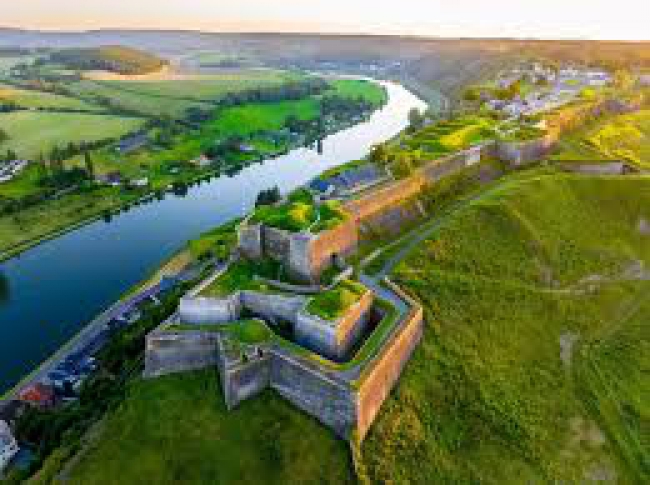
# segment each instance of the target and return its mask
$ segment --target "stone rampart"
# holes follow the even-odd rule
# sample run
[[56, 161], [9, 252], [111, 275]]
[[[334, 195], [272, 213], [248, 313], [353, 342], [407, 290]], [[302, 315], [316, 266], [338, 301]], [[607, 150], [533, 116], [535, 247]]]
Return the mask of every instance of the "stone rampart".
[[404, 179], [396, 181], [384, 187], [379, 188], [372, 192], [358, 199], [346, 202], [345, 207], [347, 211], [351, 213], [356, 221], [360, 223], [376, 214], [411, 198], [417, 196], [424, 186], [426, 181], [419, 172]]
[[308, 258], [311, 263], [311, 269], [312, 275], [319, 277], [324, 271], [332, 266], [335, 262], [351, 255], [356, 251], [359, 241], [359, 234], [358, 225], [352, 217], [348, 217], [344, 222], [329, 230], [316, 234], [310, 241], [308, 248]]
[[180, 299], [179, 310], [180, 319], [183, 323], [196, 325], [225, 323], [234, 321], [238, 319], [241, 312], [241, 307], [239, 297], [237, 294], [222, 298], [188, 297]]
[[336, 321], [324, 320], [309, 313], [304, 309], [298, 313], [294, 330], [294, 337], [298, 344], [316, 353], [332, 360], [339, 361], [345, 358], [366, 329], [370, 313], [374, 299], [374, 295], [371, 291], [367, 291], [358, 302], [351, 307], [341, 318]]
[[245, 223], [241, 223], [238, 229], [238, 250], [245, 256], [250, 259], [256, 260], [261, 258], [263, 255], [262, 226], [258, 224], [249, 225]]
[[145, 367], [144, 376], [150, 378], [170, 374], [212, 367], [217, 364], [217, 355], [216, 351], [218, 334], [213, 332], [185, 331], [172, 332], [162, 331], [154, 331], [146, 337]]
[[290, 250], [290, 242], [292, 235], [290, 232], [272, 227], [266, 226], [262, 226], [261, 230], [262, 238], [262, 250], [264, 255], [268, 256], [276, 261], [287, 264]]
[[496, 156], [503, 161], [508, 162], [514, 166], [519, 166], [538, 161], [550, 153], [555, 144], [555, 137], [552, 135], [547, 135], [536, 139], [524, 141], [496, 141]]
[[240, 295], [241, 306], [256, 315], [268, 320], [275, 320], [279, 319], [294, 322], [296, 319], [296, 315], [300, 309], [304, 306], [306, 301], [305, 297], [299, 296], [285, 296], [277, 294], [257, 292], [253, 291], [242, 291]]
[[423, 310], [420, 304], [408, 296], [398, 287], [391, 282], [387, 280], [387, 284], [403, 299], [409, 303], [411, 309], [398, 328], [373, 361], [364, 371], [360, 379], [360, 383], [357, 393], [357, 430], [359, 439], [363, 440], [375, 419], [382, 404], [398, 381], [404, 367], [410, 359], [412, 354], [422, 337], [424, 328]]
[[226, 337], [219, 337], [217, 349], [217, 363], [224, 400], [228, 409], [232, 409], [243, 401], [256, 395], [269, 387], [271, 371], [271, 355], [266, 348], [253, 346], [246, 349], [236, 348], [227, 348], [234, 344]]
[[349, 439], [356, 426], [356, 398], [349, 385], [331, 378], [320, 370], [307, 365], [284, 349], [274, 348], [272, 352], [271, 375], [271, 387], [299, 408], [313, 416], [327, 426], [333, 429], [337, 435], [344, 439]]

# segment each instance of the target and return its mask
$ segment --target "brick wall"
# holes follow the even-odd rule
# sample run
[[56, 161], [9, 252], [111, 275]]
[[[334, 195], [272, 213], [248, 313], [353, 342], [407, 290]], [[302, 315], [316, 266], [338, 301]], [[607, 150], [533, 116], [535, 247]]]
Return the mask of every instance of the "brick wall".
[[313, 416], [327, 426], [333, 429], [338, 436], [344, 439], [350, 439], [352, 431], [356, 429], [356, 397], [348, 385], [328, 377], [320, 370], [311, 368], [283, 349], [274, 349], [272, 354], [271, 373], [271, 387], [299, 408]]
[[216, 333], [204, 332], [159, 332], [155, 331], [147, 336], [146, 341], [145, 364], [144, 377], [149, 378], [170, 374], [212, 367], [217, 364], [217, 356], [216, 349], [218, 337]]
[[397, 287], [389, 282], [391, 288], [411, 305], [411, 310], [407, 316], [376, 358], [366, 369], [360, 379], [361, 383], [357, 395], [357, 428], [359, 439], [363, 440], [379, 412], [381, 406], [397, 382], [404, 368], [422, 337], [424, 324], [422, 307]]

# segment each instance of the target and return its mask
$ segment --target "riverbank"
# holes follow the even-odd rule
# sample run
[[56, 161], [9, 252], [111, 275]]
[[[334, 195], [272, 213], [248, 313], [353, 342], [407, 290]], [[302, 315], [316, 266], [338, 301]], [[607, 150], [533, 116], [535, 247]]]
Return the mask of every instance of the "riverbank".
[[7, 369], [0, 378], [0, 392], [12, 386], [78, 333], [84, 322], [88, 322], [141, 281], [189, 240], [250, 210], [259, 191], [277, 185], [283, 193], [307, 183], [321, 172], [352, 160], [363, 158], [375, 144], [391, 139], [408, 125], [408, 111], [414, 107], [423, 108], [422, 102], [400, 86], [392, 83], [381, 83], [388, 92], [388, 102], [366, 121], [327, 137], [323, 140], [320, 152], [309, 148], [300, 148], [274, 159], [250, 165], [235, 174], [198, 183], [185, 194], [168, 194], [161, 200], [155, 199], [114, 215], [110, 223], [91, 222], [23, 251], [20, 257], [7, 260], [3, 263], [3, 270], [8, 284], [10, 296], [1, 306], [0, 319], [0, 368]]
[[[147, 191], [137, 190], [138, 194], [132, 197], [122, 189], [110, 188], [100, 189], [113, 200], [98, 196], [95, 192], [71, 194], [58, 199], [52, 199], [9, 216], [0, 217], [0, 242], [3, 233], [12, 238], [27, 231], [32, 232], [33, 236], [20, 242], [8, 245], [0, 244], [0, 262], [10, 259], [44, 242], [60, 236], [115, 213], [120, 212], [144, 201], [158, 193], [182, 191], [202, 181], [240, 170], [251, 164], [282, 156], [291, 151], [318, 142], [303, 137], [288, 142], [281, 149], [268, 145], [259, 147], [254, 157], [249, 157], [220, 166], [197, 167], [191, 170], [183, 169], [179, 174], [151, 181]], [[378, 90], [370, 89], [353, 84], [345, 84], [337, 88], [341, 95], [367, 97], [377, 111], [386, 103], [387, 94], [384, 87]], [[343, 120], [335, 124], [329, 124], [322, 127], [321, 136], [327, 137], [349, 128], [360, 122], [366, 122], [372, 113], [358, 120]], [[225, 120], [226, 124], [233, 122]]]

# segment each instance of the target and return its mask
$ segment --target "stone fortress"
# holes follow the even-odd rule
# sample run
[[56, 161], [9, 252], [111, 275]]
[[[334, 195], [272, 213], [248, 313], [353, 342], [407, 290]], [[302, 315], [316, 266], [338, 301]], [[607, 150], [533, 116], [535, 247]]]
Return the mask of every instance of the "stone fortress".
[[[575, 118], [592, 116], [594, 110], [625, 111], [636, 108], [603, 102], [559, 120], [540, 139], [514, 143], [490, 141], [429, 162], [401, 180], [384, 181], [343, 204], [344, 218], [335, 225], [321, 230], [289, 230], [249, 218], [241, 223], [238, 230], [238, 243], [229, 268], [243, 261], [261, 265], [269, 259], [285, 269], [292, 283], [256, 277], [257, 285], [237, 287], [228, 292], [213, 294], [208, 290], [232, 269], [222, 268], [182, 299], [177, 314], [147, 336], [145, 376], [150, 377], [210, 367], [218, 369], [225, 402], [230, 409], [269, 387], [334, 430], [341, 438], [363, 440], [384, 401], [392, 390], [421, 338], [424, 324], [422, 306], [387, 278], [380, 280], [362, 276], [362, 283], [351, 280], [351, 268], [344, 269], [346, 259], [355, 254], [365, 229], [383, 215], [414, 201], [427, 185], [489, 157], [498, 159], [514, 167], [539, 160], [548, 152], [563, 131], [574, 124]], [[346, 294], [349, 298], [335, 315], [323, 315], [314, 310], [319, 300], [335, 295]], [[322, 275], [339, 271], [328, 286], [321, 286]]]

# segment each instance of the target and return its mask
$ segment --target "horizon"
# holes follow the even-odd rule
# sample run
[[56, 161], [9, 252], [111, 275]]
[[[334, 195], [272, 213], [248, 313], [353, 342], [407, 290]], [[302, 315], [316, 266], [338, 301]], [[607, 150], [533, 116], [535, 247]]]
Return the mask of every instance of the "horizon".
[[309, 0], [293, 5], [275, 0], [223, 0], [216, 5], [206, 0], [169, 0], [163, 4], [150, 0], [142, 0], [135, 5], [119, 0], [107, 4], [99, 0], [58, 0], [54, 6], [49, 0], [30, 0], [24, 3], [11, 5], [11, 9], [2, 13], [4, 29], [65, 33], [79, 33], [106, 30], [141, 31], [177, 31], [219, 34], [290, 34], [383, 36], [445, 39], [550, 40], [579, 41], [596, 40], [634, 42], [648, 41], [644, 19], [633, 13], [639, 10], [634, 0], [621, 0], [614, 5], [604, 0], [578, 0], [568, 3], [561, 0], [549, 0], [541, 7], [532, 8], [512, 0], [495, 0], [489, 5], [477, 5], [471, 0], [458, 0], [451, 6], [439, 0], [432, 0], [424, 5], [418, 0], [402, 0], [398, 14], [367, 0], [360, 0], [351, 4], [342, 0]]

